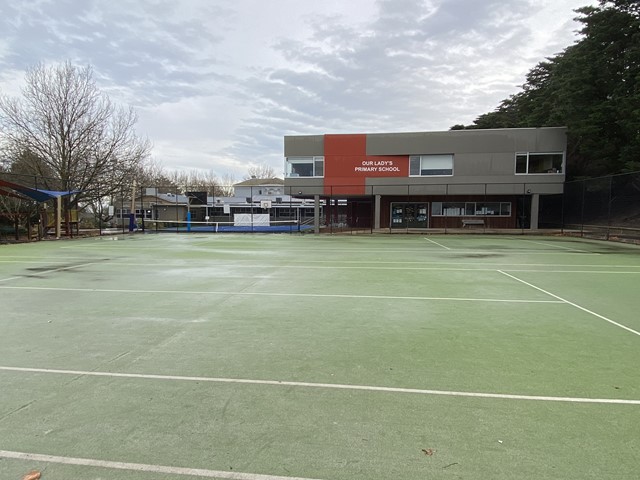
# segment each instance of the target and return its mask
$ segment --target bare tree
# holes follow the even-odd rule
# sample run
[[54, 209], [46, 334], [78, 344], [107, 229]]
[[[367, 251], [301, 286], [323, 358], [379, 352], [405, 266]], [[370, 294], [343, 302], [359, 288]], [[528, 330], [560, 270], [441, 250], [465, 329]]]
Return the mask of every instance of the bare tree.
[[170, 176], [160, 162], [152, 158], [150, 159], [139, 167], [135, 177], [139, 186], [149, 187], [164, 186], [162, 187], [175, 186], [174, 182], [171, 180]]
[[212, 196], [230, 196], [233, 192], [233, 184], [235, 180], [231, 175], [225, 175], [220, 177], [212, 170], [206, 171], [195, 169], [188, 171], [172, 171], [166, 175], [172, 186], [176, 186], [178, 190], [182, 193], [189, 191], [205, 191]]
[[265, 163], [259, 165], [255, 165], [248, 168], [247, 173], [244, 177], [245, 181], [252, 178], [264, 179], [277, 178], [275, 170], [273, 167]]
[[21, 98], [0, 97], [0, 142], [5, 155], [15, 159], [24, 158], [25, 151], [29, 153], [30, 163], [21, 165], [21, 170], [27, 169], [30, 174], [44, 177], [45, 188], [55, 190], [79, 190], [76, 201], [85, 202], [93, 198], [114, 194], [131, 181], [133, 176], [148, 157], [151, 146], [148, 140], [137, 137], [133, 129], [138, 119], [133, 109], [118, 107], [99, 91], [94, 81], [91, 67], [77, 68], [68, 62], [61, 65], [49, 67], [40, 64], [28, 71]]
[[231, 174], [228, 173], [221, 176], [220, 182], [221, 181], [218, 195], [223, 196], [230, 197], [234, 195], [234, 185], [237, 181], [235, 177]]

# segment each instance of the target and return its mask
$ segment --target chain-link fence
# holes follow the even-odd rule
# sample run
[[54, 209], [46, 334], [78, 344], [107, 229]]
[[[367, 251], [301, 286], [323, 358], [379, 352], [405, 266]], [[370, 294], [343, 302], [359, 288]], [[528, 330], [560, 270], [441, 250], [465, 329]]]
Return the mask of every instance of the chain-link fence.
[[565, 184], [563, 216], [563, 228], [568, 232], [595, 239], [609, 239], [625, 241], [640, 241], [640, 172], [631, 173], [570, 182]]
[[[565, 183], [564, 194], [533, 196], [529, 184], [445, 184], [345, 185], [329, 187], [277, 182], [259, 184], [164, 186], [132, 185], [114, 194], [97, 196], [78, 203], [71, 194], [62, 206], [66, 211], [61, 214], [63, 235], [122, 233], [131, 232], [265, 232], [353, 234], [378, 232], [399, 233], [425, 232], [526, 233], [537, 228], [592, 238], [631, 241], [640, 240], [640, 172]], [[41, 202], [9, 196], [0, 194], [0, 233], [5, 239], [22, 236], [43, 238], [52, 233], [55, 205], [51, 202]], [[0, 179], [38, 189], [46, 188], [46, 179], [30, 176], [0, 174]]]

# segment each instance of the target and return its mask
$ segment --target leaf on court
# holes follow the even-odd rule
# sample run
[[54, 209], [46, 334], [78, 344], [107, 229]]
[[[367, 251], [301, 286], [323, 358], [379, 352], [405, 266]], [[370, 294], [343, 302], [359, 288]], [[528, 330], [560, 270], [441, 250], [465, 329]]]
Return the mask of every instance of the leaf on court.
[[430, 448], [428, 449], [422, 449], [422, 453], [423, 451], [425, 455], [429, 456], [433, 456], [433, 455], [435, 452], [435, 450]]
[[23, 480], [39, 480], [41, 477], [41, 472], [35, 470], [26, 474], [22, 479]]

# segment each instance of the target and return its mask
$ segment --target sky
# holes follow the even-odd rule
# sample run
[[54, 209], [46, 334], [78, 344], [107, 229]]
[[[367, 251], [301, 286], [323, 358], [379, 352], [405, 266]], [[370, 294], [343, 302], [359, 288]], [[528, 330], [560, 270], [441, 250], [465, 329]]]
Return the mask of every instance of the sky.
[[26, 70], [40, 63], [54, 65], [69, 61], [80, 67], [91, 65], [98, 88], [114, 102], [133, 107], [139, 116], [135, 133], [152, 141], [152, 158], [167, 170], [202, 171], [239, 179], [246, 175], [249, 167], [271, 166], [278, 176], [283, 176], [283, 136], [288, 135], [433, 131], [447, 130], [455, 124], [470, 124], [480, 115], [494, 110], [502, 100], [519, 91], [528, 71], [545, 58], [559, 53], [579, 39], [575, 8], [598, 3], [594, 0], [122, 0], [0, 0], [0, 94], [19, 97]]

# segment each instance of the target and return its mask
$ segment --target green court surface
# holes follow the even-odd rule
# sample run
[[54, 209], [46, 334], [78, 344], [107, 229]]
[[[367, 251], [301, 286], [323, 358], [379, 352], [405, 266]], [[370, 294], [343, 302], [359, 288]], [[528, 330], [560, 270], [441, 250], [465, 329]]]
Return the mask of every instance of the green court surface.
[[560, 237], [457, 235], [363, 235], [349, 236], [209, 234], [106, 237], [0, 246], [0, 479], [19, 480], [30, 470], [42, 471], [42, 480], [95, 479], [151, 480], [212, 478], [249, 480], [528, 479], [638, 479], [640, 459], [640, 247]]

